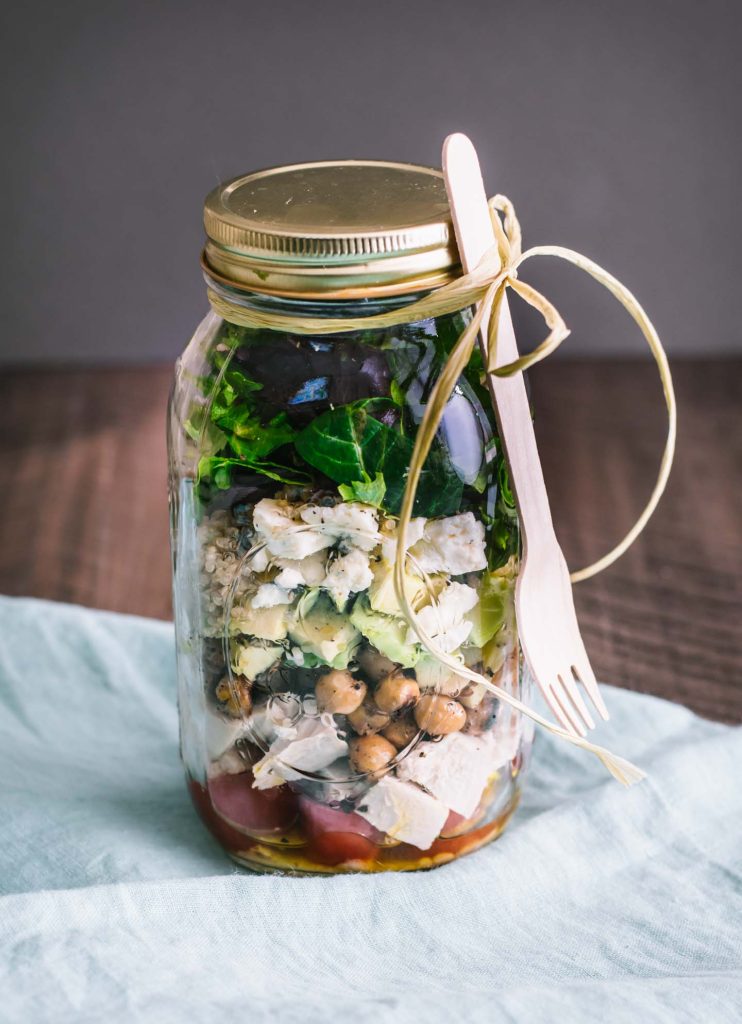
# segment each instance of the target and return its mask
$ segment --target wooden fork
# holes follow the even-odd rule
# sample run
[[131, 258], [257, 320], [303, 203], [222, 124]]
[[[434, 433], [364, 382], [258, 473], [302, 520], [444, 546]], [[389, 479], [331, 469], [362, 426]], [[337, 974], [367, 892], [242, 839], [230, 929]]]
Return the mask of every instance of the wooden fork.
[[[488, 384], [493, 397], [500, 436], [510, 469], [522, 530], [523, 550], [515, 594], [519, 638], [527, 665], [558, 722], [568, 731], [582, 736], [595, 724], [580, 690], [580, 685], [604, 720], [609, 718], [579, 631], [567, 566], [555, 534], [522, 372], [506, 378], [489, 375]], [[472, 271], [496, 242], [477, 154], [471, 140], [459, 133], [447, 137], [443, 150], [443, 168], [457, 242], [463, 268]], [[501, 303], [498, 337], [498, 367], [519, 357], [518, 350], [506, 296]], [[478, 340], [483, 348], [488, 325], [484, 320]]]

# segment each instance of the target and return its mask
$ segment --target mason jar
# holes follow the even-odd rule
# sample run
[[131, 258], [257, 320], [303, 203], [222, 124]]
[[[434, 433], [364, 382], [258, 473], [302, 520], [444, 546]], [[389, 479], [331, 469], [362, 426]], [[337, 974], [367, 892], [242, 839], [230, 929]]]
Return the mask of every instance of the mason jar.
[[[246, 867], [287, 873], [430, 869], [476, 849], [500, 835], [516, 807], [532, 734], [520, 715], [485, 686], [459, 676], [426, 649], [400, 606], [393, 577], [398, 518], [417, 429], [442, 366], [472, 313], [465, 309], [410, 323], [404, 308], [461, 273], [441, 171], [369, 160], [285, 166], [240, 177], [216, 188], [206, 199], [203, 268], [213, 307], [178, 360], [169, 413], [170, 492], [181, 751], [192, 799], [205, 823], [233, 859]], [[477, 349], [448, 402], [421, 476], [407, 538], [404, 582], [406, 597], [438, 647], [513, 695], [526, 699], [513, 602], [519, 552], [518, 518]], [[343, 322], [380, 314], [386, 323], [348, 330]], [[320, 333], [301, 330], [305, 319], [322, 320]]]

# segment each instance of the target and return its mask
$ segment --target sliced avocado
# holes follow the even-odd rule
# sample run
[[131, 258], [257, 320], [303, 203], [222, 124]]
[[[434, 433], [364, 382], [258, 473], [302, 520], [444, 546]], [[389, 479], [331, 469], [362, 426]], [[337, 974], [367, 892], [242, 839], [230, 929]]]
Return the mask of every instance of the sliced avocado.
[[[389, 615], [401, 616], [401, 610], [397, 599], [394, 582], [394, 566], [389, 562], [382, 560], [374, 566], [373, 572], [374, 578], [368, 591], [370, 606], [373, 611], [379, 612]], [[427, 595], [425, 583], [422, 578], [406, 571], [404, 579], [405, 593], [410, 604], [416, 611]]]
[[370, 642], [379, 652], [394, 662], [408, 668], [413, 667], [420, 658], [421, 650], [419, 645], [406, 642], [406, 638], [409, 627], [405, 620], [372, 610], [365, 595], [356, 600], [350, 616], [350, 621]]
[[338, 669], [346, 668], [360, 643], [361, 635], [348, 618], [337, 610], [328, 595], [319, 593], [307, 601], [301, 600], [292, 614], [288, 634], [291, 641], [300, 647], [303, 652], [318, 659], [319, 663]]
[[465, 619], [474, 625], [467, 640], [467, 644], [482, 648], [505, 626], [512, 624], [514, 613], [514, 584], [513, 580], [496, 572], [484, 574], [479, 585], [479, 603], [465, 615]]
[[236, 643], [233, 648], [233, 670], [250, 681], [254, 680], [258, 675], [272, 666], [280, 657], [283, 651], [282, 647], [269, 644], [250, 644]]
[[288, 632], [288, 605], [282, 604], [269, 607], [255, 609], [250, 607], [234, 609], [232, 616], [232, 624], [239, 633], [247, 634], [256, 638], [272, 641], [284, 640]]

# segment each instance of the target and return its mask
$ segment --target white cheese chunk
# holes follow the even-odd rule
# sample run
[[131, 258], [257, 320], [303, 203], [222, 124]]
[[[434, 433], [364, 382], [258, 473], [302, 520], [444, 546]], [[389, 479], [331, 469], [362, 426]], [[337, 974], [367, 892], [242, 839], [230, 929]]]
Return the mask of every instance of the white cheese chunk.
[[253, 511], [253, 526], [260, 540], [265, 542], [267, 550], [273, 555], [291, 559], [301, 559], [331, 545], [334, 541], [316, 530], [309, 529], [302, 523], [293, 518], [293, 508], [288, 503], [273, 499], [266, 498], [257, 503]]
[[413, 784], [387, 775], [367, 792], [356, 809], [357, 813], [381, 831], [393, 838], [410, 844], [422, 850], [428, 849], [439, 835], [448, 816], [448, 810], [445, 805]]
[[413, 749], [397, 768], [397, 775], [401, 779], [417, 783], [437, 798], [449, 809], [467, 818], [473, 814], [480, 802], [485, 786], [498, 767], [505, 763], [490, 736], [476, 737], [462, 733], [453, 733], [436, 742], [423, 742]]
[[302, 778], [302, 772], [316, 772], [328, 766], [348, 752], [347, 742], [339, 737], [335, 726], [325, 720], [303, 719], [297, 724], [295, 737], [289, 738], [278, 738], [271, 745], [267, 754], [253, 766], [254, 786], [259, 789], [266, 789]]
[[281, 570], [275, 578], [273, 582], [278, 586], [286, 590], [292, 590], [305, 584], [305, 579], [302, 573], [298, 568], [286, 567]]
[[[398, 538], [398, 532], [395, 528], [394, 532], [383, 531], [382, 535], [381, 546], [383, 558], [388, 562], [393, 564], [396, 557]], [[408, 552], [418, 541], [422, 540], [427, 520], [424, 518], [417, 517], [410, 520], [406, 535], [406, 541]]]
[[251, 602], [252, 607], [256, 609], [269, 608], [283, 604], [289, 604], [291, 601], [291, 594], [275, 583], [265, 583], [259, 587]]
[[373, 581], [373, 574], [369, 565], [369, 556], [360, 549], [354, 548], [345, 555], [341, 555], [333, 560], [322, 583], [322, 587], [329, 592], [336, 606], [341, 609], [345, 606], [350, 594], [367, 589]]
[[455, 576], [487, 568], [484, 524], [476, 519], [472, 512], [466, 512], [455, 516], [428, 521], [425, 527], [423, 537], [413, 548], [411, 552], [424, 572], [444, 572]]
[[[301, 577], [300, 581], [294, 585], [298, 586], [303, 585], [313, 587], [320, 586], [326, 574], [326, 565], [328, 554], [326, 547], [301, 559], [294, 559], [280, 558], [276, 559], [276, 564], [284, 570], [290, 570], [298, 575], [287, 578], [295, 579]], [[281, 579], [282, 573], [275, 579], [281, 586], [288, 586], [286, 579]]]
[[[433, 639], [440, 648], [447, 653], [454, 651], [464, 643], [474, 625], [462, 617], [475, 606], [478, 600], [477, 590], [467, 585], [452, 581], [440, 593], [436, 602], [426, 606], [417, 612], [420, 625]], [[418, 636], [411, 627], [407, 635], [407, 643], [414, 643]]]
[[357, 503], [341, 503], [331, 507], [317, 506], [308, 506], [301, 511], [300, 515], [303, 521], [315, 528], [317, 532], [325, 538], [329, 545], [341, 541], [365, 551], [371, 551], [381, 540], [378, 530], [377, 512], [374, 508]]
[[267, 569], [270, 562], [270, 555], [266, 547], [263, 547], [252, 556], [249, 562], [249, 569], [255, 573], [262, 573]]

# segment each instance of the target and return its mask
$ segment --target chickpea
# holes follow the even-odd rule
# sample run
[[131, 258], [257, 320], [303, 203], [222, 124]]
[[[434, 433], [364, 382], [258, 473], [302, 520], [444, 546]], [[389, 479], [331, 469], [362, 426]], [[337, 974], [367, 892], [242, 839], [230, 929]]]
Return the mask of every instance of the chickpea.
[[394, 672], [397, 667], [391, 660], [374, 649], [369, 647], [365, 647], [360, 650], [356, 656], [356, 659], [363, 673], [370, 679], [372, 683], [377, 683], [386, 676]]
[[220, 680], [215, 689], [215, 697], [226, 713], [233, 717], [237, 718], [243, 715], [249, 715], [252, 709], [252, 685], [245, 677], [236, 676], [231, 680], [226, 676]]
[[389, 741], [378, 735], [355, 737], [349, 744], [349, 757], [351, 766], [357, 773], [376, 773], [388, 765], [396, 755], [396, 749]]
[[367, 701], [354, 711], [348, 715], [348, 721], [356, 733], [360, 736], [367, 736], [378, 733], [390, 723], [390, 715], [380, 711], [373, 703]]
[[452, 698], [446, 696], [426, 693], [421, 697], [414, 711], [415, 720], [419, 728], [435, 736], [449, 734], [461, 730], [466, 722], [466, 712], [460, 703]]
[[414, 738], [418, 732], [418, 728], [411, 716], [404, 716], [392, 720], [390, 724], [382, 730], [382, 735], [399, 750], [405, 748]]
[[374, 693], [374, 699], [377, 706], [380, 710], [391, 714], [415, 704], [420, 695], [418, 683], [413, 679], [407, 677], [399, 671], [395, 671], [382, 679], [377, 686]]
[[357, 709], [362, 703], [366, 695], [367, 689], [366, 684], [360, 680], [353, 677], [348, 670], [332, 670], [320, 677], [315, 686], [315, 692], [319, 710], [340, 714], [349, 714]]

